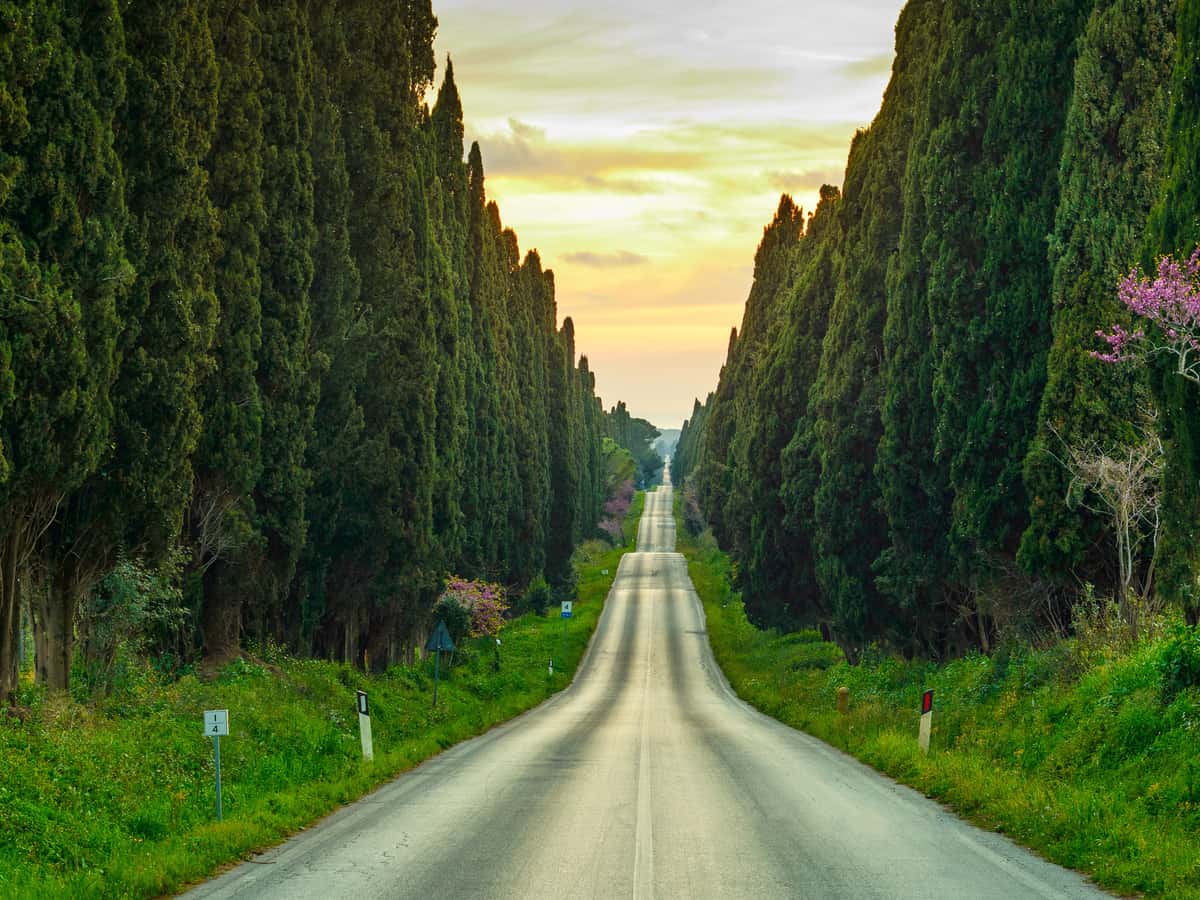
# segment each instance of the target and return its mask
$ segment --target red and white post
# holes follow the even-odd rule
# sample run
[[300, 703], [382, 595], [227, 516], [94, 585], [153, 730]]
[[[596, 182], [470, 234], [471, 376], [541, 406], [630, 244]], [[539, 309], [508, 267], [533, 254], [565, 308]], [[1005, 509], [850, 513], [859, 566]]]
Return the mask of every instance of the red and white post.
[[918, 743], [922, 754], [928, 754], [932, 723], [933, 701], [933, 690], [927, 690], [923, 693]]

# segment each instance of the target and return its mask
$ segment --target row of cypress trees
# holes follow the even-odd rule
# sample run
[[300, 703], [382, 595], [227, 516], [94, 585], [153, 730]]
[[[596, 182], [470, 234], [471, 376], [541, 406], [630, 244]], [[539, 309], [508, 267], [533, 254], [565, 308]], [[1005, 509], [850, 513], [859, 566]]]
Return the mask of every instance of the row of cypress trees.
[[869, 641], [884, 639], [909, 651], [939, 654], [990, 644], [999, 623], [1034, 622], [1088, 581], [1106, 590], [1115, 583], [1108, 523], [1067, 498], [1071, 475], [1060, 462], [1065, 444], [1127, 442], [1149, 397], [1155, 402], [1168, 455], [1157, 566], [1158, 590], [1194, 612], [1200, 605], [1194, 524], [1200, 516], [1200, 407], [1192, 385], [1165, 373], [1108, 365], [1089, 357], [1096, 329], [1123, 321], [1115, 283], [1131, 266], [1192, 248], [1200, 238], [1196, 101], [1200, 83], [1200, 2], [1186, 0], [910, 0], [899, 17], [892, 77], [876, 120], [853, 139], [842, 190], [826, 186], [816, 209], [806, 218], [786, 195], [762, 239], [741, 330], [734, 330], [717, 389], [685, 424], [672, 472], [687, 477], [718, 537], [736, 557], [747, 611], [759, 624], [786, 628], [822, 623], [853, 656]]
[[385, 666], [421, 627], [442, 578], [451, 571], [523, 586], [542, 573], [560, 592], [571, 589], [570, 555], [576, 542], [594, 532], [607, 489], [600, 442], [608, 429], [586, 358], [577, 359], [572, 322], [557, 323], [553, 279], [533, 251], [524, 256], [487, 197], [478, 145], [464, 158], [462, 108], [449, 63], [433, 109], [423, 100], [434, 74], [435, 18], [427, 0], [0, 0], [0, 697], [14, 689], [22, 609], [32, 612], [39, 676], [52, 687], [66, 687], [89, 591], [122, 560], [177, 563], [196, 630], [184, 630], [179, 651], [226, 660], [247, 633], [307, 652]]

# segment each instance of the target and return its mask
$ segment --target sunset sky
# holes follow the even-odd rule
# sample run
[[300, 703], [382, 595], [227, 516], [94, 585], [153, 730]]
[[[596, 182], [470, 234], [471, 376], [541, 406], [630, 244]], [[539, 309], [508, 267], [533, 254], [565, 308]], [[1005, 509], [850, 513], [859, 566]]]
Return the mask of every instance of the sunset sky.
[[547, 0], [437, 0], [439, 67], [450, 53], [465, 109], [467, 139], [481, 142], [489, 195], [499, 203], [505, 224], [516, 230], [523, 250], [536, 248], [556, 276], [559, 317], [573, 316], [579, 349], [588, 355], [606, 406], [625, 399], [632, 411], [662, 427], [678, 427], [691, 410], [693, 398], [714, 389], [731, 327], [740, 323], [758, 241], [784, 190], [811, 210], [821, 183], [841, 184], [850, 139], [878, 110], [893, 56], [893, 28], [903, 0], [748, 0], [714, 3]]

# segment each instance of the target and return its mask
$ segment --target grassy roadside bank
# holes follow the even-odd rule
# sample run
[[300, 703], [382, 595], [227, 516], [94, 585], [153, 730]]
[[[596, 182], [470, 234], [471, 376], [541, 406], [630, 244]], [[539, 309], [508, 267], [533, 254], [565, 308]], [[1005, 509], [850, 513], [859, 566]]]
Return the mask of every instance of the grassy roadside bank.
[[[210, 875], [220, 866], [280, 840], [446, 748], [533, 707], [569, 683], [591, 637], [623, 553], [633, 549], [644, 497], [638, 494], [624, 523], [625, 548], [590, 541], [577, 551], [578, 595], [574, 618], [566, 622], [566, 657], [562, 655], [563, 623], [553, 607], [545, 618], [531, 613], [509, 622], [502, 633], [502, 669], [493, 672], [494, 647], [488, 637], [469, 643], [448, 670], [443, 661], [438, 709], [431, 708], [432, 661], [370, 677], [347, 665], [289, 658], [266, 649], [255, 660], [234, 662], [209, 683], [190, 676], [164, 683], [147, 668], [121, 692], [87, 706], [62, 697], [44, 699], [29, 692], [30, 715], [24, 723], [0, 715], [0, 897], [154, 897]], [[229, 708], [231, 735], [221, 741], [224, 822], [215, 823], [212, 745], [202, 736], [201, 712], [209, 708]], [[354, 704], [357, 689], [370, 693], [375, 760], [362, 763]], [[553, 655], [556, 674], [548, 675], [547, 662]]]
[[[1006, 833], [1057, 863], [1086, 872], [1107, 889], [1153, 897], [1200, 898], [1200, 689], [1179, 686], [1178, 669], [1200, 662], [1200, 638], [1179, 632], [1118, 652], [1074, 639], [1044, 650], [1008, 648], [989, 656], [973, 655], [941, 665], [873, 655], [851, 668], [835, 645], [822, 642], [815, 632], [786, 635], [760, 631], [747, 621], [739, 595], [730, 588], [730, 563], [709, 535], [691, 537], [677, 514], [678, 549], [687, 557], [691, 577], [704, 604], [713, 652], [736, 692], [755, 707], [789, 725], [808, 732], [937, 799], [977, 824]], [[923, 758], [916, 746], [920, 693], [928, 687], [936, 691], [931, 753]], [[850, 714], [836, 713], [836, 690], [842, 684], [850, 689]]]

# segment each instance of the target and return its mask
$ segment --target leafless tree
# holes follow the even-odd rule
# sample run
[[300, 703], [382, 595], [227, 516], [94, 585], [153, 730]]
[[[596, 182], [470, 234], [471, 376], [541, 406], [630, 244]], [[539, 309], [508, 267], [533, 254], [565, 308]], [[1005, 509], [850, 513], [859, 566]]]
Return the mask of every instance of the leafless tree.
[[[1122, 616], [1136, 639], [1139, 625], [1136, 597], [1148, 598], [1152, 585], [1160, 521], [1161, 479], [1164, 467], [1164, 449], [1156, 427], [1156, 412], [1145, 411], [1135, 441], [1105, 446], [1093, 441], [1065, 447], [1066, 459], [1059, 459], [1071, 475], [1067, 500], [1070, 505], [1084, 508], [1109, 520], [1115, 540], [1119, 577], [1119, 601]], [[1150, 562], [1140, 583], [1135, 584], [1141, 548], [1148, 539], [1151, 544]]]

